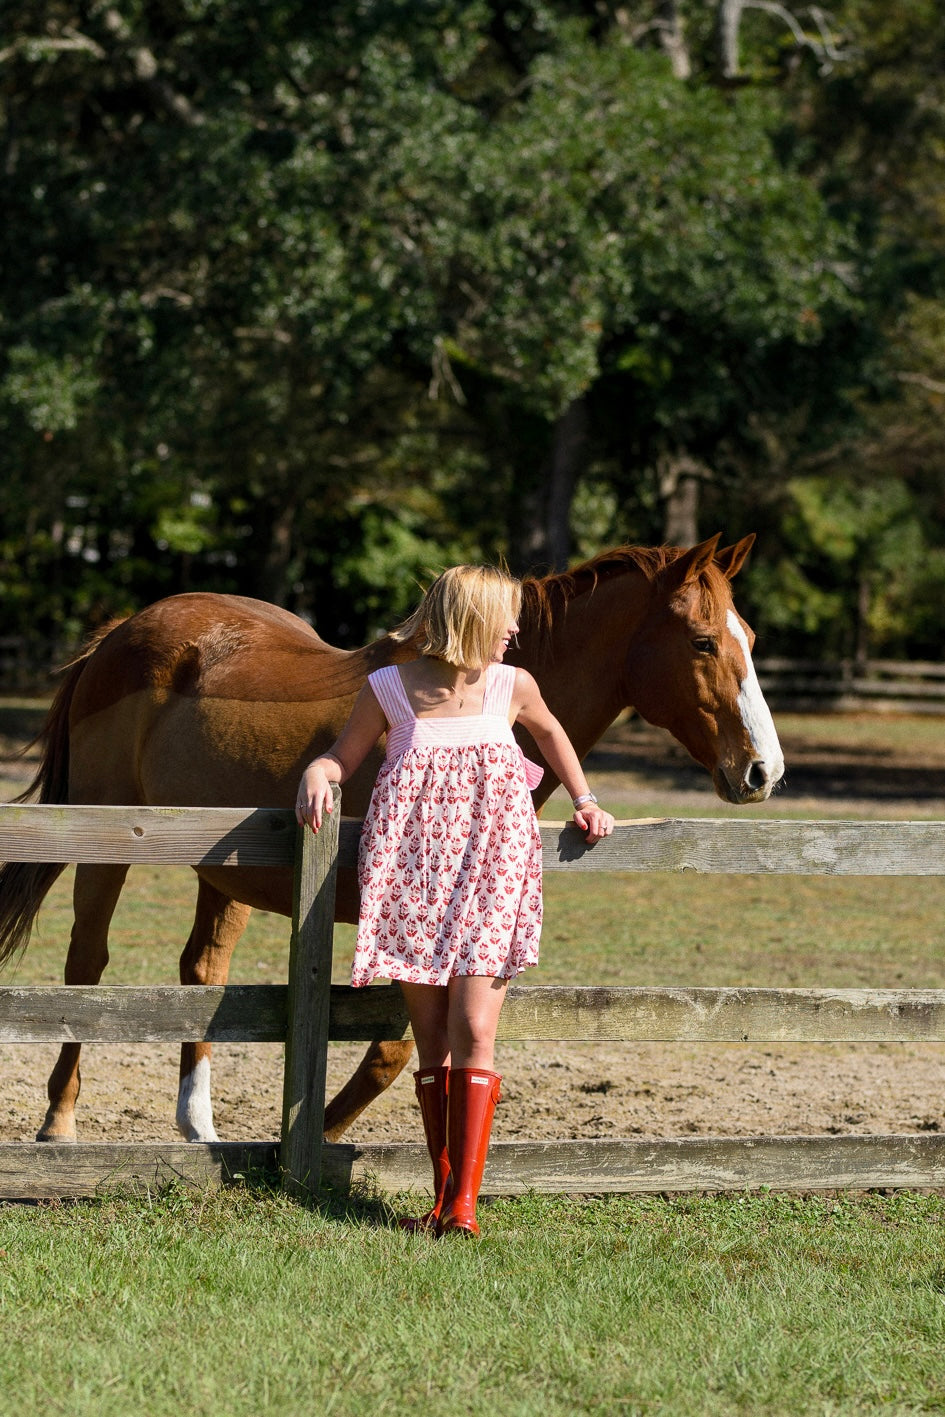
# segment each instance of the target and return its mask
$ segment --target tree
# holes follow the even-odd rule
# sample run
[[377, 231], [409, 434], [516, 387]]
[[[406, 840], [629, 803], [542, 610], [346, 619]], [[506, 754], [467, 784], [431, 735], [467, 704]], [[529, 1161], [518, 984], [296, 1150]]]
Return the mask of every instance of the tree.
[[[932, 349], [909, 292], [934, 307], [934, 262], [914, 263], [878, 208], [874, 153], [862, 134], [878, 132], [879, 99], [846, 120], [836, 164], [827, 141], [849, 71], [824, 72], [813, 44], [798, 47], [772, 6], [743, 6], [738, 83], [719, 73], [711, 7], [666, 0], [609, 6], [535, 0], [301, 5], [142, 0], [117, 8], [22, 5], [0, 54], [0, 130], [5, 188], [0, 427], [10, 495], [0, 526], [4, 604], [15, 622], [74, 637], [80, 625], [186, 585], [261, 594], [312, 616], [327, 635], [357, 640], [405, 610], [420, 578], [446, 559], [507, 553], [517, 567], [561, 563], [591, 536], [695, 537], [699, 515], [732, 517], [775, 519], [791, 475], [851, 443], [897, 392], [929, 397], [930, 364], [898, 366], [921, 381], [908, 385], [884, 361], [894, 332], [900, 352]], [[848, 0], [840, 7], [854, 48], [878, 25], [881, 45], [924, 73], [932, 61], [872, 0]], [[847, 36], [839, 22], [821, 30], [838, 49]], [[916, 178], [925, 171], [919, 141], [909, 148]], [[906, 183], [895, 204], [903, 222], [910, 210]]]

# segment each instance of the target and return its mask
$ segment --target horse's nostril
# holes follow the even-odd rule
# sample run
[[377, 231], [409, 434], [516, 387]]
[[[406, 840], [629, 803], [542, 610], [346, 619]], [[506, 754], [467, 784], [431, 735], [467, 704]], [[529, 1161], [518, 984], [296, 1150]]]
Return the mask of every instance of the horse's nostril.
[[752, 791], [760, 790], [766, 786], [769, 778], [765, 764], [759, 760], [752, 762], [745, 776], [745, 785]]

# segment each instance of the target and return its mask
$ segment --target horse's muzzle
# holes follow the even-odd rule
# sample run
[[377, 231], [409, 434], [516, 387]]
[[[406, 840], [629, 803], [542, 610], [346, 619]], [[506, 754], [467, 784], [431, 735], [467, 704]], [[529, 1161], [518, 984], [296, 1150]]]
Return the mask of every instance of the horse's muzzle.
[[771, 764], [761, 759], [753, 759], [741, 775], [729, 767], [721, 766], [713, 772], [713, 783], [719, 797], [724, 801], [737, 805], [747, 805], [767, 800], [785, 772], [783, 758]]

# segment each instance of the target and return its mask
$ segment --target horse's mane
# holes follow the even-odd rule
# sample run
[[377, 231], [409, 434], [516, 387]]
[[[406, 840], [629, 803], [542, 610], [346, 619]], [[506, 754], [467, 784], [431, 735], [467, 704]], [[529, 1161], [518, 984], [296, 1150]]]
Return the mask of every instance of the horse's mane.
[[[523, 614], [545, 630], [550, 626], [556, 607], [594, 589], [600, 581], [624, 574], [631, 570], [638, 570], [651, 582], [686, 549], [674, 546], [645, 547], [626, 545], [606, 550], [565, 572], [551, 573], [542, 577], [526, 577], [523, 581]], [[704, 594], [711, 594], [712, 588], [705, 573], [699, 578]]]

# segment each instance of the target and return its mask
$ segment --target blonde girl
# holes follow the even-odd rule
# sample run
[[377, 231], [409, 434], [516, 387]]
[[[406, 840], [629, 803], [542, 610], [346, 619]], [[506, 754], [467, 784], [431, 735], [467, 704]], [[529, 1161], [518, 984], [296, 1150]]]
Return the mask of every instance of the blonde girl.
[[378, 976], [400, 982], [419, 1055], [415, 1083], [434, 1174], [434, 1205], [424, 1217], [401, 1224], [438, 1233], [478, 1234], [476, 1207], [501, 1080], [494, 1070], [494, 1042], [507, 981], [537, 962], [542, 913], [540, 836], [530, 793], [542, 771], [526, 760], [513, 735], [512, 724], [522, 724], [573, 799], [576, 822], [592, 845], [613, 830], [613, 817], [598, 806], [567, 735], [548, 709], [531, 674], [501, 662], [518, 627], [522, 585], [502, 569], [460, 565], [441, 574], [394, 638], [417, 646], [418, 658], [372, 672], [334, 746], [306, 767], [297, 794], [296, 818], [317, 831], [332, 806], [332, 787], [349, 779], [384, 733], [387, 751], [363, 826], [359, 856], [361, 910], [351, 983], [362, 987]]

